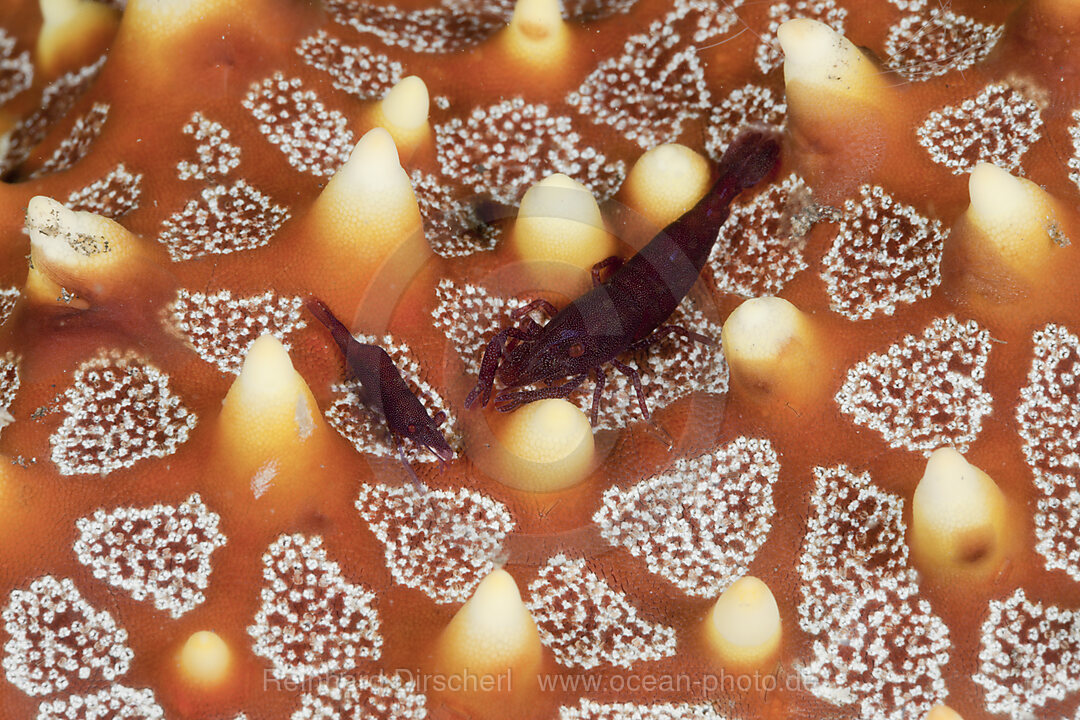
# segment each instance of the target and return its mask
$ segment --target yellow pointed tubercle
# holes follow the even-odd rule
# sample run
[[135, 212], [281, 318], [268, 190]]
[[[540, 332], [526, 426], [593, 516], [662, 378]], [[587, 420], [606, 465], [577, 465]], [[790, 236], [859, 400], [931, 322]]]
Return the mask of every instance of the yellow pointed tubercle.
[[311, 209], [311, 219], [319, 241], [337, 254], [339, 262], [348, 261], [355, 264], [350, 268], [350, 274], [356, 277], [365, 277], [401, 246], [414, 246], [427, 252], [429, 248], [424, 238], [421, 216], [408, 174], [401, 166], [394, 141], [388, 130], [376, 127], [364, 135], [355, 146], [348, 160], [328, 182]]
[[489, 678], [487, 691], [506, 692], [513, 690], [511, 682], [520, 682], [537, 671], [541, 656], [541, 644], [535, 623], [523, 602], [514, 578], [506, 570], [496, 569], [482, 580], [471, 597], [456, 613], [439, 638], [437, 653], [440, 668], [449, 673], [474, 673], [478, 681]]
[[295, 369], [285, 348], [273, 335], [263, 335], [252, 344], [247, 353], [240, 373], [226, 394], [219, 417], [219, 445], [225, 463], [248, 487], [253, 497], [258, 498], [278, 486], [294, 483], [300, 470], [318, 459], [320, 446], [325, 431], [323, 419], [307, 384]]
[[562, 17], [559, 0], [517, 0], [510, 22], [500, 38], [507, 52], [519, 63], [535, 67], [552, 69], [564, 64], [570, 49], [570, 31]]
[[469, 452], [499, 482], [517, 489], [532, 492], [553, 492], [565, 489], [581, 482], [593, 468], [595, 453], [594, 435], [589, 420], [577, 406], [564, 399], [550, 398], [527, 404], [506, 415], [489, 414], [493, 437], [483, 451]]
[[147, 258], [141, 240], [115, 221], [92, 213], [70, 210], [56, 200], [43, 196], [35, 196], [29, 201], [26, 217], [26, 227], [31, 240], [30, 269], [26, 287], [28, 297], [37, 302], [66, 304], [82, 307], [113, 297], [124, 297], [136, 285]]
[[752, 576], [744, 576], [733, 583], [721, 594], [706, 620], [705, 635], [708, 644], [725, 667], [745, 669], [761, 667], [774, 657], [779, 649], [782, 637], [781, 621], [777, 604], [769, 587], [759, 579]]
[[655, 147], [640, 156], [629, 172], [624, 187], [624, 199], [629, 208], [645, 219], [653, 233], [671, 223], [692, 208], [708, 192], [710, 179], [710, 167], [707, 158], [688, 147], [675, 142]]
[[950, 707], [945, 705], [935, 705], [925, 716], [924, 720], [963, 720], [962, 716]]
[[401, 296], [433, 253], [425, 238], [421, 216], [408, 174], [401, 166], [393, 138], [385, 128], [377, 127], [368, 132], [358, 141], [348, 160], [328, 182], [310, 209], [305, 232], [311, 252], [305, 256], [305, 263], [315, 275], [312, 279], [322, 290], [323, 295], [334, 307], [347, 308], [356, 317], [363, 317], [374, 332], [384, 329]]
[[831, 109], [820, 105], [824, 102], [857, 103], [875, 103], [887, 95], [887, 85], [879, 70], [871, 60], [848, 39], [825, 24], [814, 20], [800, 18], [784, 22], [776, 32], [785, 56], [784, 75], [787, 103], [799, 106], [800, 111], [810, 110], [816, 106], [823, 111]]
[[969, 177], [970, 204], [965, 216], [971, 236], [968, 240], [969, 249], [975, 253], [992, 255], [1012, 272], [1032, 278], [1039, 277], [1060, 246], [1070, 243], [1059, 220], [1055, 201], [1045, 190], [1027, 179], [1014, 176], [1005, 170], [988, 163], [979, 163]]
[[903, 136], [911, 122], [909, 105], [902, 102], [895, 80], [884, 74], [874, 62], [845, 37], [825, 24], [810, 19], [793, 19], [780, 26], [777, 36], [785, 55], [784, 70], [789, 152], [790, 163], [814, 186], [816, 198], [837, 204], [856, 193], [859, 186], [872, 182], [894, 162], [908, 162], [908, 149], [895, 139]]
[[177, 664], [181, 678], [188, 684], [202, 690], [210, 690], [221, 686], [228, 679], [232, 665], [232, 651], [219, 635], [211, 631], [202, 630], [190, 635], [178, 653]]
[[911, 539], [913, 551], [926, 565], [946, 573], [965, 572], [988, 573], [999, 567], [1007, 550], [1009, 530], [1005, 497], [994, 481], [984, 472], [971, 464], [954, 448], [942, 448], [932, 453], [927, 462], [926, 469], [915, 490], [912, 502], [912, 526]]
[[541, 274], [546, 271], [566, 273], [568, 264], [588, 272], [597, 263], [615, 254], [617, 249], [616, 240], [607, 230], [596, 199], [585, 186], [562, 174], [553, 174], [534, 185], [523, 196], [517, 218], [506, 243], [514, 257], [526, 264], [526, 272], [532, 265]]
[[430, 101], [427, 86], [420, 77], [414, 75], [405, 77], [392, 87], [385, 97], [377, 104], [374, 115], [375, 124], [387, 130], [391, 135], [397, 147], [402, 150], [415, 148], [431, 135], [431, 130], [428, 120]]
[[120, 20], [120, 12], [116, 9], [92, 0], [39, 0], [43, 21], [36, 43], [37, 66], [46, 77], [52, 78], [77, 69], [92, 62], [104, 52], [116, 33]]
[[770, 399], [791, 404], [794, 409], [803, 406], [819, 393], [823, 384], [818, 358], [821, 347], [814, 324], [809, 317], [788, 301], [778, 297], [762, 297], [746, 300], [730, 314], [722, 329], [722, 348], [729, 366], [732, 386], [748, 397], [764, 400]]

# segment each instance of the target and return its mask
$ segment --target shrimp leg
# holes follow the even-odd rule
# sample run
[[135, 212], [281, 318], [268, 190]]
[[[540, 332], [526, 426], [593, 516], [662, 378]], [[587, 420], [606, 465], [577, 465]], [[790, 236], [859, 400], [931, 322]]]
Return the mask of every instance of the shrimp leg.
[[523, 405], [540, 399], [559, 398], [566, 398], [578, 388], [587, 378], [587, 373], [575, 376], [562, 385], [534, 390], [518, 391], [509, 393], [503, 392], [496, 396], [496, 403], [504, 403], [497, 406], [500, 412], [509, 412]]
[[618, 256], [610, 256], [594, 264], [591, 270], [591, 275], [594, 287], [604, 284], [600, 277], [603, 270], [608, 269], [612, 269], [612, 271], [616, 271], [624, 264], [624, 260]]
[[602, 367], [599, 366], [594, 369], [596, 378], [590, 411], [590, 424], [595, 427], [598, 417], [603, 391], [606, 384], [607, 376]]
[[628, 377], [634, 386], [639, 404], [643, 417], [646, 422], [650, 421], [651, 415], [647, 405], [646, 400], [641, 381], [640, 376], [637, 370], [617, 360], [610, 361], [614, 367]]
[[511, 316], [515, 319], [519, 319], [527, 315], [535, 309], [540, 309], [549, 317], [553, 317], [558, 313], [558, 309], [550, 302], [541, 298], [533, 300], [527, 304], [516, 309], [511, 312]]
[[482, 360], [477, 384], [465, 399], [465, 408], [471, 409], [479, 397], [481, 406], [486, 407], [490, 399], [491, 391], [501, 358], [508, 338], [513, 338], [522, 341], [527, 341], [535, 335], [535, 331], [529, 333], [516, 326], [512, 326], [503, 329], [493, 337], [486, 347]]
[[669, 335], [677, 335], [685, 340], [694, 341], [707, 345], [714, 346], [717, 344], [715, 340], [702, 334], [691, 331], [681, 326], [665, 324], [661, 326], [650, 335], [630, 346], [629, 350], [634, 351], [648, 347], [660, 341]]

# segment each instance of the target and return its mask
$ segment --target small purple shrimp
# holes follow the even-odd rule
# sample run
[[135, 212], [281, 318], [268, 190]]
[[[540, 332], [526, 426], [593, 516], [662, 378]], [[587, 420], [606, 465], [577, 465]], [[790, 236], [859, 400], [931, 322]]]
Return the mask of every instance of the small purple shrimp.
[[[777, 133], [753, 130], [738, 135], [718, 163], [718, 179], [703, 199], [667, 227], [625, 263], [618, 257], [607, 258], [593, 268], [594, 287], [559, 311], [545, 300], [535, 300], [512, 313], [520, 323], [501, 329], [485, 348], [477, 383], [466, 399], [466, 408], [488, 404], [496, 376], [505, 388], [494, 397], [499, 410], [505, 412], [544, 398], [566, 398], [585, 382], [591, 370], [595, 377], [590, 419], [595, 425], [606, 378], [603, 366], [608, 363], [631, 379], [642, 414], [647, 422], [650, 416], [638, 371], [616, 359], [623, 353], [643, 349], [672, 334], [710, 345], [715, 341], [680, 326], [665, 323], [695, 283], [710, 254], [733, 199], [743, 190], [756, 185], [775, 171], [779, 164], [780, 142]], [[551, 318], [543, 327], [527, 316], [533, 309], [541, 309]], [[542, 382], [549, 387], [526, 390], [513, 389]], [[615, 270], [606, 281], [600, 282], [600, 273], [609, 267]], [[556, 379], [570, 377], [564, 384], [551, 385]]]
[[414, 482], [419, 483], [404, 455], [399, 439], [407, 438], [417, 445], [427, 447], [444, 463], [453, 459], [454, 452], [438, 428], [447, 417], [441, 410], [433, 419], [410, 389], [386, 351], [380, 346], [358, 342], [321, 300], [309, 296], [305, 306], [330, 332], [344, 356], [349, 375], [361, 382], [365, 403], [380, 412], [385, 420], [399, 458], [412, 474]]

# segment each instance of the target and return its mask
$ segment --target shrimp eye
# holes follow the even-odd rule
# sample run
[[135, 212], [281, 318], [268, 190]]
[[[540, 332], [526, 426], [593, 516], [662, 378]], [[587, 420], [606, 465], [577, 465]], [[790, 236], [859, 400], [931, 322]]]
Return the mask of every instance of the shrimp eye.
[[580, 343], [573, 343], [568, 349], [568, 353], [569, 357], [573, 358], [577, 358], [583, 355], [585, 350], [583, 345]]
[[407, 425], [407, 429], [408, 433], [413, 434], [417, 433], [417, 427], [415, 424], [411, 423]]

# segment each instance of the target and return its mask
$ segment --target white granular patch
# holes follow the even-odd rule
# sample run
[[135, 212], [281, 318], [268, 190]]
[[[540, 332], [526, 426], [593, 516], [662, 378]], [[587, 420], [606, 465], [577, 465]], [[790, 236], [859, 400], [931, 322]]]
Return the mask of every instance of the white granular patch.
[[840, 410], [857, 424], [877, 431], [891, 447], [908, 449], [928, 456], [938, 448], [951, 445], [964, 454], [980, 431], [983, 418], [992, 412], [992, 398], [982, 385], [991, 342], [989, 332], [972, 320], [962, 323], [952, 316], [935, 319], [921, 336], [908, 335], [881, 354], [872, 354], [849, 370], [845, 382], [836, 397]]
[[625, 490], [615, 487], [604, 493], [602, 506], [593, 517], [607, 540], [644, 559], [650, 572], [661, 576], [692, 596], [715, 598], [746, 572], [768, 534], [775, 509], [771, 495], [781, 466], [768, 440], [740, 437], [708, 454], [677, 461], [671, 470], [660, 473]]
[[91, 569], [95, 577], [130, 593], [136, 601], [152, 599], [156, 608], [167, 612], [174, 618], [179, 617], [203, 602], [211, 569], [210, 556], [216, 549], [225, 545], [227, 539], [218, 529], [220, 517], [206, 507], [198, 494], [194, 494], [178, 506], [159, 504], [148, 507], [124, 507], [108, 512], [100, 508], [92, 515], [75, 521], [80, 534], [73, 548], [79, 562]]
[[480, 581], [494, 570], [501, 554], [503, 541], [515, 525], [505, 505], [476, 492], [465, 489], [421, 491], [409, 484], [394, 486], [380, 484], [362, 487], [356, 506], [374, 534], [385, 547], [385, 561], [395, 581], [407, 587], [417, 588], [438, 603], [464, 602], [470, 598]]

